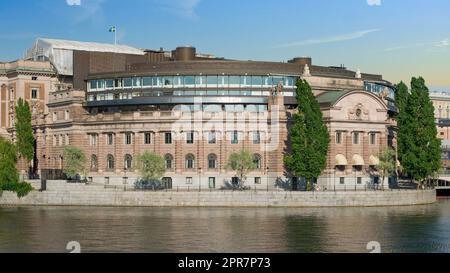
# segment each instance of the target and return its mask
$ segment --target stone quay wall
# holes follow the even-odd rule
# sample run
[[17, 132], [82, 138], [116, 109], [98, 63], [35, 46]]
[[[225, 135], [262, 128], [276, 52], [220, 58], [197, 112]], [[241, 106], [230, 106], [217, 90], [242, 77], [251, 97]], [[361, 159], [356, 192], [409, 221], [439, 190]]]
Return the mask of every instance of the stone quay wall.
[[403, 190], [339, 192], [315, 192], [257, 191], [223, 191], [201, 192], [157, 192], [127, 191], [110, 189], [106, 190], [100, 187], [88, 187], [76, 186], [72, 189], [55, 189], [42, 192], [34, 191], [27, 196], [20, 199], [13, 192], [3, 192], [0, 198], [0, 206], [104, 206], [121, 207], [125, 206], [148, 207], [364, 207], [421, 205], [436, 203], [436, 190]]

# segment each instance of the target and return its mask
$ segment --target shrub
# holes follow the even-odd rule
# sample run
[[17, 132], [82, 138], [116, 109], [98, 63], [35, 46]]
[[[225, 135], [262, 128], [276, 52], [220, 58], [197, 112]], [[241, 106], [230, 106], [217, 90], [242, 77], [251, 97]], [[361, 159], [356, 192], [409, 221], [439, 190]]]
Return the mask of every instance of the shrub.
[[31, 184], [25, 182], [21, 183], [13, 182], [8, 182], [4, 183], [1, 183], [0, 186], [0, 192], [2, 191], [6, 191], [15, 192], [19, 198], [21, 198], [25, 196], [30, 192], [34, 189], [33, 188], [31, 185]]

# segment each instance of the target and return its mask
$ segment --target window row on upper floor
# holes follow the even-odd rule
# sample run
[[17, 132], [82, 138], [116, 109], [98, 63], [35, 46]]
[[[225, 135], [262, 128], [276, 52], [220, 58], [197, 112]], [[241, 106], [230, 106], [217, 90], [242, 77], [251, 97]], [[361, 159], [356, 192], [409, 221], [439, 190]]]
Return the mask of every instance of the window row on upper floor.
[[88, 81], [88, 91], [97, 91], [123, 89], [144, 88], [227, 88], [238, 88], [243, 87], [254, 88], [271, 87], [276, 86], [281, 83], [286, 88], [294, 88], [296, 83], [296, 77], [291, 76], [287, 77], [281, 76], [233, 76], [216, 75], [212, 76], [165, 76], [143, 77], [135, 77], [111, 79], [101, 79]]
[[[191, 90], [187, 91], [181, 90], [171, 91], [167, 92], [163, 91], [147, 91], [141, 92], [137, 91], [129, 92], [125, 91], [120, 93], [112, 93], [108, 92], [96, 93], [90, 93], [87, 97], [87, 101], [99, 101], [122, 100], [129, 100], [134, 98], [145, 97], [184, 97], [197, 96], [201, 97], [206, 96], [252, 96], [267, 97], [271, 95], [271, 91], [252, 90], [254, 91], [224, 90]], [[294, 97], [296, 93], [287, 91], [289, 92], [283, 92], [282, 95], [286, 97]]]

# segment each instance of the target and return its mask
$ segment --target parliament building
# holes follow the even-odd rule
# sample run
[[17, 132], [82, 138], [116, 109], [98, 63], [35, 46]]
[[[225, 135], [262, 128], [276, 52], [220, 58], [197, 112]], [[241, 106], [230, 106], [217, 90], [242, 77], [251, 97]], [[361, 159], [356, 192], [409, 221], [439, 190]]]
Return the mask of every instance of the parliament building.
[[382, 182], [376, 167], [379, 163], [378, 153], [383, 147], [396, 147], [396, 113], [393, 85], [381, 76], [352, 71], [343, 66], [331, 67], [315, 65], [310, 57], [297, 57], [287, 62], [245, 61], [227, 59], [199, 53], [191, 46], [178, 47], [174, 51], [139, 49], [127, 46], [46, 39], [38, 39], [22, 60], [0, 64], [0, 135], [14, 140], [15, 105], [19, 96], [29, 102], [32, 111], [36, 142], [36, 155], [31, 170], [25, 170], [23, 163], [19, 164], [24, 175], [33, 174], [37, 177], [44, 172], [59, 176], [64, 165], [63, 150], [68, 145], [81, 148], [87, 157], [86, 176], [89, 182], [110, 185], [133, 185], [140, 175], [135, 167], [138, 155], [145, 151], [151, 151], [164, 158], [166, 170], [162, 182], [167, 189], [220, 189], [236, 183], [235, 173], [225, 167], [231, 153], [245, 149], [251, 152], [257, 168], [249, 174], [245, 185], [255, 189], [298, 189], [302, 179], [291, 176], [284, 167], [283, 156], [290, 151], [288, 131], [297, 107], [296, 82], [300, 77], [310, 84], [319, 103], [330, 135], [330, 144], [326, 169], [316, 182], [324, 189], [363, 189]]

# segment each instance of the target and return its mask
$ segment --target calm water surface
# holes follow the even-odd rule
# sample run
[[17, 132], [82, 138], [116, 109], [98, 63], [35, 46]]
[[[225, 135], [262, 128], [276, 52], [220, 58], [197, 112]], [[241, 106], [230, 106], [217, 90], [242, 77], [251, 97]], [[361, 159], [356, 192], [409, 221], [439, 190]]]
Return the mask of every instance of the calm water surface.
[[301, 209], [209, 208], [103, 208], [81, 207], [34, 207], [0, 208], [0, 252], [68, 252], [65, 247], [69, 241], [77, 241], [81, 244], [82, 252], [368, 252], [365, 247], [369, 241], [377, 241], [381, 243], [383, 252], [450, 252], [450, 200], [443, 200], [436, 204], [427, 206], [381, 208], [335, 208]]

